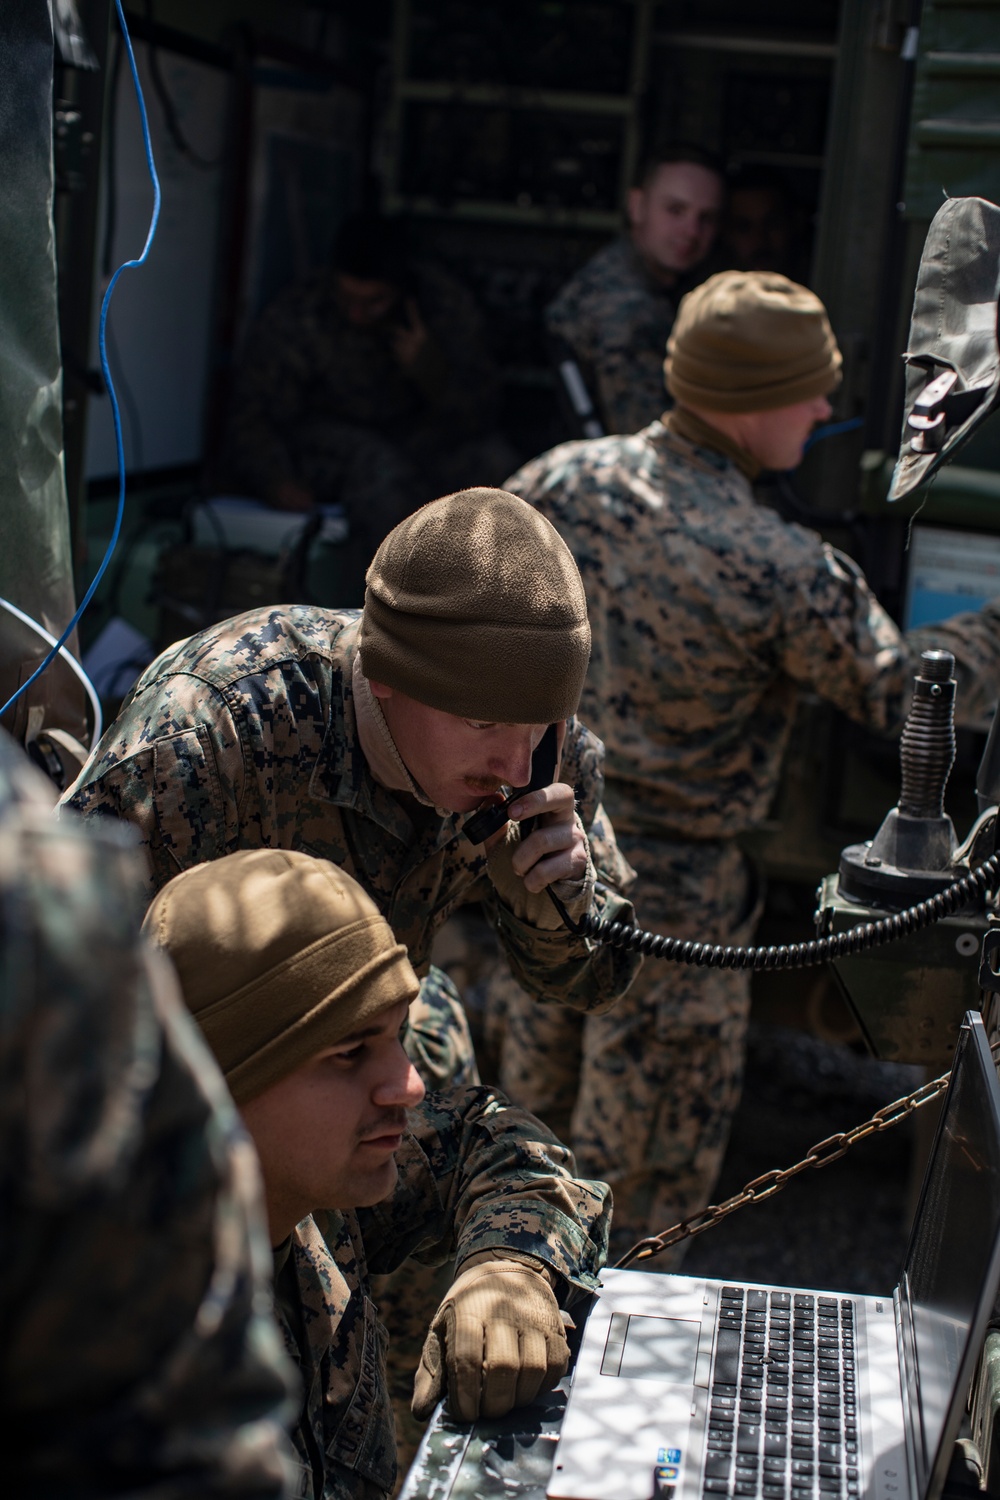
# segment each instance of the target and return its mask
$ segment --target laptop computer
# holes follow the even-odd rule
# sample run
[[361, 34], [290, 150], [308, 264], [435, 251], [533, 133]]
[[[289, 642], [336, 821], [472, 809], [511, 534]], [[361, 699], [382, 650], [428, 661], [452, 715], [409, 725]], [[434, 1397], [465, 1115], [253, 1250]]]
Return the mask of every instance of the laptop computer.
[[[586, 1325], [547, 1491], [550, 1500], [877, 1500], [936, 1500], [941, 1492], [1000, 1278], [1000, 1086], [981, 1018], [971, 1010], [966, 1015], [898, 1286], [885, 1298], [610, 1269]], [[864, 1205], [858, 1204], [858, 1234], [864, 1234]]]

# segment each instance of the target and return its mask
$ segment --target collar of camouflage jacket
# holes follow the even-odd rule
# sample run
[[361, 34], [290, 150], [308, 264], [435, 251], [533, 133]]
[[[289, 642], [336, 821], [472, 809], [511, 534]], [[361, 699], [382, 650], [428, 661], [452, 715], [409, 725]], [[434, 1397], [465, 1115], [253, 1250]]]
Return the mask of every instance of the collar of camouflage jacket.
[[380, 705], [361, 669], [360, 656], [356, 652], [352, 664], [352, 686], [358, 735], [362, 750], [374, 779], [386, 790], [407, 792], [424, 806], [433, 806], [410, 774], [395, 744]]
[[664, 424], [671, 433], [697, 447], [719, 453], [736, 465], [749, 481], [753, 482], [761, 473], [761, 465], [745, 450], [724, 434], [684, 407], [675, 407], [665, 414]]

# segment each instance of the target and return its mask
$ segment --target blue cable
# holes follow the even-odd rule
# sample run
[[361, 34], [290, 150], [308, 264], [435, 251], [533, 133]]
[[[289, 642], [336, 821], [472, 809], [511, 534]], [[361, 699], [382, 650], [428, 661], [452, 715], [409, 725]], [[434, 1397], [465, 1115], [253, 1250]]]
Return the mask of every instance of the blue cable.
[[113, 415], [119, 479], [119, 492], [116, 519], [106, 552], [99, 568], [76, 611], [60, 637], [41, 664], [0, 709], [0, 719], [50, 665], [74, 630], [93, 596], [106, 570], [118, 541], [124, 514], [125, 490], [125, 465], [120, 412], [106, 353], [106, 323], [111, 296], [118, 280], [124, 270], [141, 266], [146, 261], [156, 233], [161, 203], [161, 191], [153, 156], [146, 108], [121, 1], [114, 0], [131, 71], [140, 117], [148, 167], [154, 193], [154, 203], [145, 245], [139, 257], [122, 263], [113, 274], [103, 298], [99, 326], [99, 349], [101, 366]]
[[851, 431], [856, 430], [862, 426], [862, 417], [855, 417], [840, 422], [824, 424], [813, 431], [805, 445], [804, 452], [809, 450], [816, 442]]

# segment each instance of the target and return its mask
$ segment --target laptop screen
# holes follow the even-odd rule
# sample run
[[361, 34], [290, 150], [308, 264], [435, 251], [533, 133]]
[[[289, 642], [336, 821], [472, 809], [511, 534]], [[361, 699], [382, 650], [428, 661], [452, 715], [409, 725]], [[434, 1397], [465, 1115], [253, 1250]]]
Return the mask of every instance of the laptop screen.
[[1000, 1249], [1000, 1086], [979, 1016], [961, 1032], [951, 1082], [927, 1171], [900, 1282], [903, 1310], [904, 1358], [911, 1413], [918, 1494], [937, 1494], [951, 1457], [941, 1444], [952, 1445], [964, 1407], [983, 1330], [996, 1294]]
[[905, 630], [943, 621], [960, 612], [979, 609], [985, 603], [1000, 594], [1000, 535], [944, 529], [916, 523], [912, 528], [907, 560], [907, 581], [902, 624]]

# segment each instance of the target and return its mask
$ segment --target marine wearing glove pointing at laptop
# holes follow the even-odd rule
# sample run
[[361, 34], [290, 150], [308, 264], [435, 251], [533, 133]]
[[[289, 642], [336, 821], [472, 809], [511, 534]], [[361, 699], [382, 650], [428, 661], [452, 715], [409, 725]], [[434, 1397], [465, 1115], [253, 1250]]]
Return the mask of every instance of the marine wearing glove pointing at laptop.
[[174, 961], [184, 997], [221, 1066], [260, 1157], [275, 1269], [275, 1303], [285, 1343], [301, 1374], [304, 1402], [292, 1434], [300, 1469], [297, 1496], [374, 1500], [391, 1492], [396, 1467], [393, 1419], [385, 1385], [385, 1338], [369, 1296], [369, 1274], [396, 1268], [409, 1254], [432, 1266], [454, 1255], [460, 1268], [433, 1322], [415, 1385], [414, 1408], [425, 1417], [446, 1392], [453, 1411], [464, 1420], [502, 1415], [558, 1381], [569, 1359], [561, 1309], [595, 1288], [607, 1241], [609, 1197], [605, 1184], [575, 1179], [573, 1157], [542, 1124], [488, 1088], [471, 1088], [450, 1096], [428, 1095], [400, 1044], [418, 984], [404, 950], [361, 887], [336, 867], [300, 852], [248, 850], [184, 872], [162, 888], [148, 912], [145, 928]]

